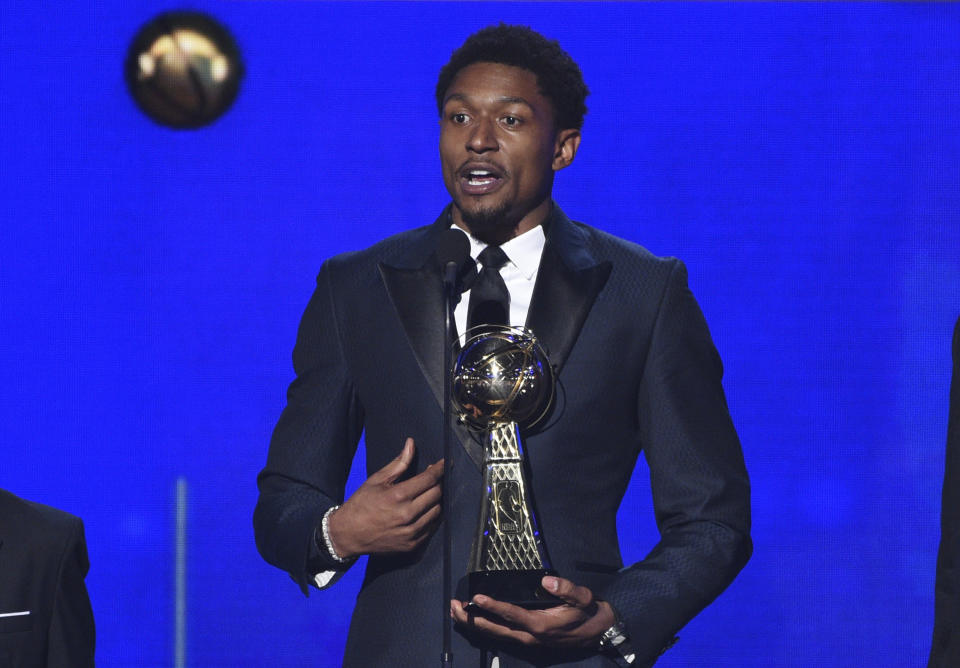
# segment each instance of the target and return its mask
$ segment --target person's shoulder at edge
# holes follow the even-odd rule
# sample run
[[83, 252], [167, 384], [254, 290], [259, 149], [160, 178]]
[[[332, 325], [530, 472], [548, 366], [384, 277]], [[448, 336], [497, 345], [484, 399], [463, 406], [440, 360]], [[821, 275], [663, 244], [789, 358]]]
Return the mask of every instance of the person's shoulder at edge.
[[40, 503], [21, 498], [8, 491], [0, 489], [0, 531], [25, 530], [24, 535], [29, 536], [33, 539], [53, 533], [61, 534], [73, 531], [82, 524], [80, 518], [65, 511]]

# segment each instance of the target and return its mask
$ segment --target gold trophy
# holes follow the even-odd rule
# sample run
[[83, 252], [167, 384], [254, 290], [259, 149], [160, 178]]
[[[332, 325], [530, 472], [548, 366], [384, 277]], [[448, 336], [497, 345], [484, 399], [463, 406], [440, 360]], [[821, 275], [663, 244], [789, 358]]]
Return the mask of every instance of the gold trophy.
[[533, 510], [531, 490], [525, 473], [520, 428], [533, 426], [547, 414], [554, 397], [555, 377], [546, 355], [531, 331], [522, 328], [498, 327], [473, 336], [469, 332], [457, 358], [452, 381], [452, 400], [462, 422], [482, 435], [484, 441], [483, 494], [477, 530], [468, 567], [469, 596], [484, 594], [496, 599], [529, 608], [551, 607], [559, 601], [541, 588], [540, 581], [543, 576], [553, 572]]

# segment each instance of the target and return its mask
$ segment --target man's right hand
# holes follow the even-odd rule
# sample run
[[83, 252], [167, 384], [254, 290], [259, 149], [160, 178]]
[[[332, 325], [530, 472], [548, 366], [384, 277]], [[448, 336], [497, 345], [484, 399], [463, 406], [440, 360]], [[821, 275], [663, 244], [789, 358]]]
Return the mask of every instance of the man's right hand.
[[439, 459], [419, 474], [401, 482], [395, 482], [409, 467], [413, 458], [415, 446], [412, 438], [407, 438], [401, 453], [383, 468], [373, 474], [328, 518], [330, 538], [337, 555], [345, 559], [362, 555], [412, 551], [424, 542], [433, 532], [441, 518], [442, 481], [444, 461]]

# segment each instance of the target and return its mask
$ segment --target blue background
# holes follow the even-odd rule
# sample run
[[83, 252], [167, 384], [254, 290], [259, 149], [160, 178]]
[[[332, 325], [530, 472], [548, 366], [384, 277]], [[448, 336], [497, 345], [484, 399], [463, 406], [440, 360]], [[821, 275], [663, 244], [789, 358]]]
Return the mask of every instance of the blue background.
[[[173, 492], [179, 476], [188, 481], [188, 666], [338, 665], [361, 568], [331, 590], [304, 598], [286, 575], [261, 561], [252, 543], [251, 514], [271, 428], [283, 405], [296, 326], [323, 258], [433, 220], [447, 200], [439, 174], [433, 88], [438, 70], [470, 31], [497, 21], [526, 23], [560, 41], [580, 64], [592, 91], [580, 154], [558, 180], [554, 196], [569, 215], [683, 260], [726, 365], [725, 385], [753, 481], [755, 557], [730, 589], [685, 629], [660, 666], [902, 666], [923, 664], [929, 645], [947, 407], [950, 336], [960, 305], [960, 4], [594, 4], [196, 2], [231, 28], [243, 51], [247, 72], [237, 104], [219, 123], [200, 131], [176, 132], [152, 124], [131, 104], [121, 75], [125, 50], [138, 26], [172, 5], [156, 2], [37, 3], [5, 0], [0, 31], [0, 389], [0, 486], [83, 516], [93, 565], [87, 581], [98, 624], [98, 659], [101, 666], [165, 666], [173, 663]], [[625, 558], [640, 559], [657, 540], [642, 462], [620, 517]]]

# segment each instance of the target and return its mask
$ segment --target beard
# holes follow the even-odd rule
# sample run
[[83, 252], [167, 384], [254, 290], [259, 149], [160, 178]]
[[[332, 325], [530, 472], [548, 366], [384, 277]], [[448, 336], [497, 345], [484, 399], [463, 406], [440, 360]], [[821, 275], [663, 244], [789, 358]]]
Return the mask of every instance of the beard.
[[487, 244], [500, 244], [512, 238], [514, 230], [520, 221], [520, 217], [510, 211], [510, 203], [503, 202], [498, 205], [488, 208], [480, 208], [469, 211], [458, 207], [462, 220], [473, 236]]

